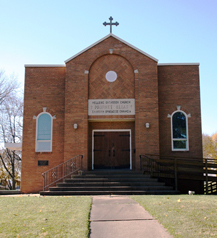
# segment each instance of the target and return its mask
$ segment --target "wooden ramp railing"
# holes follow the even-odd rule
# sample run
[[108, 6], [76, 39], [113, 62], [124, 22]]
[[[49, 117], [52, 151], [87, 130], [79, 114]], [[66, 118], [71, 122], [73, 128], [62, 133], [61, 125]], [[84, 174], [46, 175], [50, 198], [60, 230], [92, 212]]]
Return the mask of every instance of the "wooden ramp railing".
[[177, 157], [168, 157], [170, 156], [165, 157], [157, 155], [148, 154], [146, 155], [140, 155], [140, 164], [141, 168], [144, 172], [149, 174], [153, 177], [169, 179], [172, 181], [175, 189], [178, 190], [178, 179], [184, 179], [200, 181], [204, 181], [204, 194], [210, 194], [217, 193], [217, 187], [216, 189], [217, 181], [217, 160], [213, 159], [205, 158], [191, 158], [183, 157], [185, 158]]
[[204, 182], [204, 193], [207, 194], [217, 194], [217, 182], [215, 181], [207, 181], [209, 182]]

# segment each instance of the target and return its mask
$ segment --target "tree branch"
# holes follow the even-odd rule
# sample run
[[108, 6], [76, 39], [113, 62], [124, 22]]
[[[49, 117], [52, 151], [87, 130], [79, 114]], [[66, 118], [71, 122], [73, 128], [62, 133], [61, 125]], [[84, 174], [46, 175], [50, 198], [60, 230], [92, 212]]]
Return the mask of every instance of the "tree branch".
[[0, 158], [5, 169], [11, 178], [14, 177], [12, 175], [5, 164], [4, 159], [3, 159], [1, 154], [0, 153]]

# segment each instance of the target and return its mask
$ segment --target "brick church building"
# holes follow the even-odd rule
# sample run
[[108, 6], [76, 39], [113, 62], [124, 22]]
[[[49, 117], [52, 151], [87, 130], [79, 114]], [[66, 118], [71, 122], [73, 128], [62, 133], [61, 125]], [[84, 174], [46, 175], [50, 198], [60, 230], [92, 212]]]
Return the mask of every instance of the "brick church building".
[[200, 107], [199, 63], [158, 63], [158, 60], [111, 33], [110, 34], [67, 60], [64, 65], [25, 65], [24, 125], [23, 130], [22, 175], [21, 189], [23, 193], [37, 192], [41, 190], [43, 184], [42, 173], [64, 162], [77, 155], [83, 155], [83, 170], [116, 169], [140, 170], [140, 155], [151, 154], [166, 156], [197, 157], [202, 158], [201, 112]]

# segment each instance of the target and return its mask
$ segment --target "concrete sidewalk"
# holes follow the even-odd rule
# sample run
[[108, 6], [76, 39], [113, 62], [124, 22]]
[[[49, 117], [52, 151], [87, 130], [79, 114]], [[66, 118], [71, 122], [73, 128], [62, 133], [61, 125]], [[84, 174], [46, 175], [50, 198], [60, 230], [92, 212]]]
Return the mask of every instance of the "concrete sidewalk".
[[93, 202], [90, 217], [90, 238], [144, 238], [171, 238], [172, 236], [164, 229], [162, 225], [156, 220], [142, 207], [137, 203], [128, 197], [126, 196], [93, 196]]

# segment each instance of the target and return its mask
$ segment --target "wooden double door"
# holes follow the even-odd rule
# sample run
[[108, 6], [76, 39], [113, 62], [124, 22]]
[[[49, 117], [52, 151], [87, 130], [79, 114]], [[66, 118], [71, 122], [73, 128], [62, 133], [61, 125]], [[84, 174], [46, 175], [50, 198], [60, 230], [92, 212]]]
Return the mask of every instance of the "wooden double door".
[[93, 169], [130, 169], [130, 142], [131, 144], [130, 135], [130, 131], [109, 131], [111, 132], [103, 131], [95, 131], [93, 137], [94, 135], [93, 161]]

